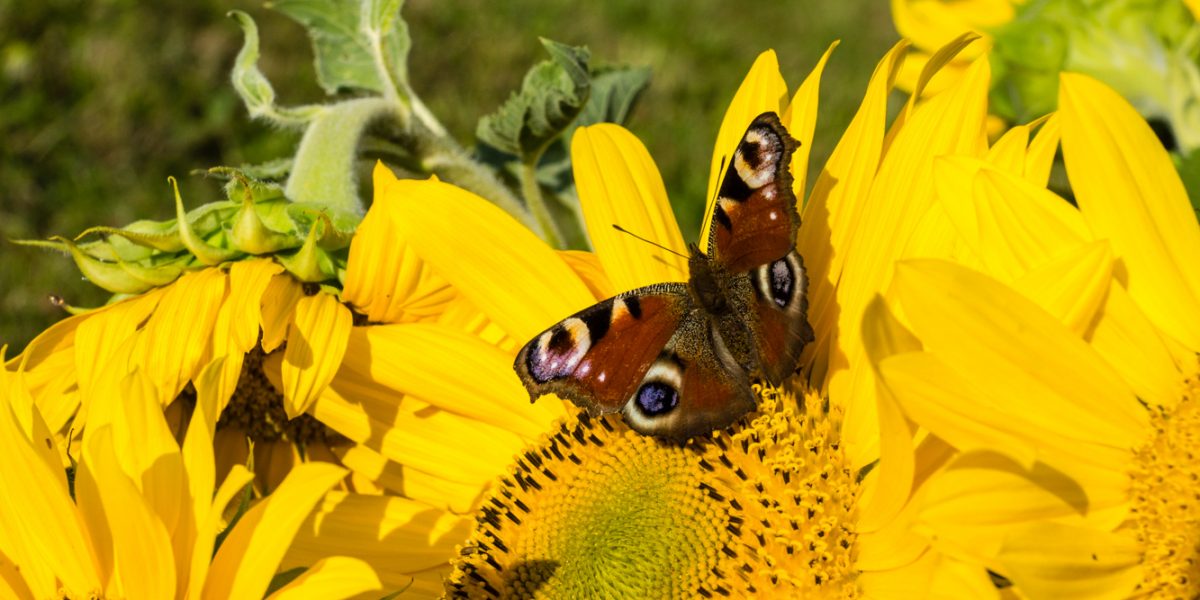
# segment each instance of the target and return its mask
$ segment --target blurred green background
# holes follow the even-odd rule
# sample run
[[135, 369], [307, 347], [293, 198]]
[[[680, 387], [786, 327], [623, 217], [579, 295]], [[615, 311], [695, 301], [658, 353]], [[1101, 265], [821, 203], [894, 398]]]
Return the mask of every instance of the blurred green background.
[[[189, 173], [212, 166], [259, 162], [290, 155], [297, 137], [251, 121], [228, 82], [228, 73], [242, 40], [238, 26], [224, 14], [235, 7], [253, 15], [263, 36], [261, 68], [271, 80], [283, 105], [322, 101], [312, 68], [311, 48], [301, 26], [253, 1], [209, 0], [149, 6], [129, 0], [10, 2], [0, 3], [0, 236], [5, 240], [74, 235], [91, 225], [118, 226], [139, 218], [165, 219], [174, 216], [167, 175], [179, 176], [186, 205], [192, 207], [221, 197], [218, 183]], [[591, 48], [595, 62], [649, 65], [654, 75], [628, 126], [646, 143], [659, 165], [687, 238], [696, 239], [713, 141], [726, 105], [758, 52], [769, 47], [777, 50], [784, 75], [793, 91], [832, 40], [842, 39], [822, 82], [820, 115], [811, 162], [817, 171], [855, 111], [875, 63], [896, 39], [886, 2], [860, 0], [833, 2], [767, 2], [750, 9], [715, 0], [662, 1], [630, 0], [578, 3], [526, 0], [445, 2], [409, 0], [403, 10], [414, 42], [409, 64], [413, 87], [465, 145], [472, 142], [476, 120], [502, 103], [532, 63], [546, 58], [537, 35]], [[107, 295], [86, 283], [66, 256], [0, 242], [0, 340], [13, 356], [39, 331], [66, 314], [47, 300], [57, 294], [76, 307], [102, 305]]]

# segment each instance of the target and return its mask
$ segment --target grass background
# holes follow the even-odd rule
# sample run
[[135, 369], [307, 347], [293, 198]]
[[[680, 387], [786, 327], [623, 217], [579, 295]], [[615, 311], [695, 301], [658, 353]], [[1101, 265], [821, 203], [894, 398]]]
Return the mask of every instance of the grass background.
[[[234, 7], [250, 13], [259, 24], [262, 41], [261, 67], [274, 84], [281, 104], [298, 104], [323, 100], [311, 66], [312, 52], [302, 27], [256, 2], [209, 0], [148, 6], [131, 0], [48, 0], [38, 3], [0, 2], [0, 236], [6, 240], [75, 234], [91, 225], [118, 226], [139, 218], [166, 219], [174, 215], [166, 176], [179, 176], [188, 207], [220, 198], [218, 184], [188, 174], [197, 168], [258, 162], [291, 154], [297, 137], [251, 121], [228, 82], [228, 73], [242, 40], [239, 28], [223, 15]], [[896, 38], [885, 2], [865, 0], [766, 2], [750, 10], [715, 0], [614, 0], [586, 3], [522, 0], [407, 1], [403, 11], [414, 42], [409, 65], [414, 88], [461, 142], [470, 143], [477, 119], [501, 104], [532, 63], [545, 58], [537, 36], [591, 48], [595, 62], [646, 65], [654, 71], [651, 86], [643, 95], [628, 126], [646, 143], [662, 172], [686, 238], [696, 239], [713, 141], [726, 106], [755, 56], [767, 47], [777, 50], [784, 75], [793, 91], [832, 40], [842, 40], [823, 77], [820, 112], [811, 165], [818, 170], [855, 111], [874, 65]], [[52, 293], [79, 307], [103, 304], [107, 295], [82, 279], [68, 257], [0, 242], [0, 344], [9, 344], [9, 356], [65, 313], [48, 303]]]

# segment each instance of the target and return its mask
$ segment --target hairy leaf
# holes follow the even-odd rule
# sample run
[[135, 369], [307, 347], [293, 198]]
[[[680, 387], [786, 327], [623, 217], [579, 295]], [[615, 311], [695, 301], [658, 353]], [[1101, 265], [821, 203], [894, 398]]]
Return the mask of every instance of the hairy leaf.
[[387, 94], [395, 93], [397, 86], [407, 86], [406, 62], [411, 43], [405, 23], [399, 16], [402, 0], [364, 0], [357, 2], [342, 0], [276, 0], [268, 5], [299, 22], [307, 29], [313, 44], [318, 81], [327, 93], [332, 95], [343, 89], [361, 89]]
[[526, 159], [535, 158], [559, 135], [573, 123], [588, 101], [591, 89], [588, 65], [590, 54], [586, 48], [574, 47], [543, 39], [542, 43], [553, 59], [536, 64], [525, 76], [520, 91], [515, 93], [495, 112], [482, 118], [477, 127], [476, 135], [482, 141], [500, 150]]

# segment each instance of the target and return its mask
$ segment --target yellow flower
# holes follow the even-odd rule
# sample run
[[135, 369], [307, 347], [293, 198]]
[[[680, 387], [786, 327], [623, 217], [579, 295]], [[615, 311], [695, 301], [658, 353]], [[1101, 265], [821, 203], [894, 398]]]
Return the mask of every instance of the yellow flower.
[[[810, 317], [818, 339], [804, 355], [804, 377], [783, 390], [762, 390], [762, 409], [731, 429], [680, 448], [631, 434], [616, 418], [587, 419], [550, 397], [531, 404], [510, 366], [518, 346], [561, 318], [614, 293], [652, 282], [686, 279], [683, 261], [612, 230], [613, 222], [675, 250], [684, 250], [660, 177], [646, 150], [629, 132], [612, 124], [580, 128], [572, 144], [575, 179], [595, 253], [557, 252], [480, 197], [436, 181], [399, 181], [377, 167], [376, 200], [358, 235], [397, 276], [374, 287], [374, 298], [389, 298], [374, 309], [345, 291], [355, 309], [393, 322], [354, 328], [341, 369], [310, 413], [355, 443], [339, 456], [343, 463], [396, 495], [334, 499], [320, 509], [292, 548], [283, 566], [310, 564], [329, 550], [361, 558], [376, 567], [386, 587], [407, 585], [414, 596], [440, 595], [454, 558], [450, 592], [501, 592], [525, 585], [557, 590], [614, 593], [643, 583], [620, 578], [631, 556], [653, 562], [658, 585], [631, 593], [763, 593], [815, 589], [835, 597], [865, 595], [972, 597], [994, 589], [983, 564], [943, 553], [911, 528], [923, 491], [946, 456], [946, 444], [889, 427], [880, 438], [879, 422], [908, 424], [890, 403], [877, 412], [874, 378], [860, 324], [864, 309], [890, 283], [896, 258], [950, 255], [960, 250], [943, 243], [951, 222], [938, 202], [934, 166], [942, 155], [955, 154], [1000, 160], [1019, 154], [1033, 177], [1050, 170], [1045, 138], [988, 148], [984, 133], [989, 62], [983, 56], [943, 93], [924, 103], [909, 102], [886, 130], [887, 98], [907, 45], [900, 43], [879, 64], [862, 105], [805, 202], [798, 244], [811, 280]], [[773, 52], [761, 54], [733, 101], [717, 138], [717, 152], [729, 152], [753, 115], [777, 111], [801, 146], [792, 165], [798, 197], [803, 197], [823, 60], [790, 100]], [[448, 296], [445, 304], [404, 321], [387, 307], [434, 296], [411, 292], [421, 280]], [[969, 41], [966, 37], [947, 47], [939, 61], [946, 61]], [[723, 156], [717, 155], [709, 180], [716, 181]]]
[[[64, 448], [80, 439], [92, 411], [91, 401], [114, 393], [123, 377], [138, 369], [151, 384], [154, 400], [170, 415], [173, 424], [185, 421], [195, 394], [192, 383], [206, 363], [222, 358], [223, 369], [216, 393], [220, 418], [215, 435], [220, 475], [253, 458], [260, 492], [270, 491], [302, 457], [330, 456], [329, 446], [344, 442], [304, 413], [328, 383], [342, 360], [353, 317], [334, 295], [314, 285], [306, 287], [271, 260], [260, 258], [189, 272], [164, 287], [59, 322], [38, 336], [22, 354], [8, 362], [7, 370], [21, 373], [20, 378]], [[262, 374], [262, 361], [271, 352], [282, 361], [281, 393], [270, 385]]]
[[970, 266], [933, 260], [900, 263], [891, 295], [896, 301], [894, 318], [878, 302], [866, 316], [867, 327], [908, 342], [905, 349], [879, 344], [873, 354], [881, 380], [907, 416], [958, 451], [945, 467], [942, 483], [930, 486], [919, 524], [944, 552], [985, 562], [1028, 597], [1195, 597], [1200, 594], [1200, 517], [1196, 483], [1200, 478], [1200, 362], [1200, 277], [1191, 264], [1200, 256], [1200, 229], [1168, 155], [1133, 107], [1106, 85], [1084, 75], [1063, 74], [1059, 95], [1062, 150], [1078, 210], [1011, 168], [1019, 162], [984, 164], [973, 159], [947, 158], [938, 169], [947, 191], [941, 198], [956, 224], [954, 239], [975, 259]]
[[345, 597], [380, 589], [380, 582], [368, 565], [354, 558], [329, 557], [271, 590], [276, 567], [299, 527], [320, 498], [345, 475], [343, 469], [327, 464], [308, 464], [293, 469], [270, 496], [229, 522], [225, 514], [254, 476], [237, 465], [218, 483], [211, 439], [222, 363], [219, 359], [195, 378], [199, 402], [180, 447], [163, 417], [154, 380], [139, 369], [119, 378], [120, 395], [97, 396], [88, 415], [89, 425], [76, 449], [77, 467], [65, 474], [52, 430], [14, 375], [0, 369], [0, 444], [6, 459], [0, 463], [0, 595], [6, 598], [205, 598], [270, 597]]

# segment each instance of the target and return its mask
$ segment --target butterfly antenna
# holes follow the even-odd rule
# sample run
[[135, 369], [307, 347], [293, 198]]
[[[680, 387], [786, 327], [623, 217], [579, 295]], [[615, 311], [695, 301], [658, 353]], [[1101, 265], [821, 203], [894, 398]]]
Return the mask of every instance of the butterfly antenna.
[[613, 228], [618, 231], [629, 235], [637, 239], [656, 247], [671, 253], [682, 257], [686, 259], [689, 258], [688, 255], [681, 253], [632, 232], [616, 224], [612, 224]]

